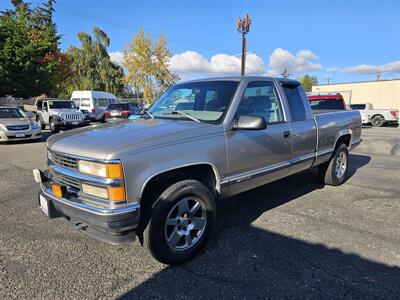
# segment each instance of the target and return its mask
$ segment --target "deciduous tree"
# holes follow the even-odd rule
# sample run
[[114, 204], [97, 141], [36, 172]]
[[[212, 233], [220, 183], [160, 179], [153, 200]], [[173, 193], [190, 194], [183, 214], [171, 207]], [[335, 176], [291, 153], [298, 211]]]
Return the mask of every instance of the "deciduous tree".
[[311, 92], [312, 90], [312, 86], [317, 85], [318, 85], [318, 81], [317, 77], [308, 75], [307, 74], [301, 77], [298, 77], [297, 79], [303, 86], [306, 92]]

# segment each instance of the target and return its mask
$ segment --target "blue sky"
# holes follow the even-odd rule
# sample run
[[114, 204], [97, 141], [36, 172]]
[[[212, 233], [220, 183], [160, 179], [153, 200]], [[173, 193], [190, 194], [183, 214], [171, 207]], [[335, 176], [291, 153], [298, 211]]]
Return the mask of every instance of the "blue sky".
[[[142, 0], [58, 0], [56, 5], [55, 20], [58, 26], [59, 33], [63, 34], [61, 47], [65, 49], [72, 45], [79, 45], [76, 35], [79, 31], [90, 32], [93, 26], [99, 26], [108, 34], [111, 40], [109, 51], [116, 62], [121, 60], [120, 53], [141, 26], [155, 37], [161, 33], [165, 33], [174, 56], [171, 61], [171, 68], [185, 78], [216, 75], [222, 75], [239, 72], [239, 54], [241, 50], [241, 39], [235, 28], [236, 17], [249, 13], [252, 18], [251, 31], [248, 36], [248, 51], [252, 53], [249, 57], [248, 72], [256, 74], [277, 75], [286, 67], [293, 77], [307, 73], [318, 77], [320, 83], [326, 83], [326, 77], [333, 77], [332, 82], [367, 80], [374, 79], [377, 72], [382, 73], [382, 78], [400, 78], [400, 1], [372, 0], [342, 0], [322, 1], [312, 0], [306, 1], [284, 0], [256, 1], [246, 0], [236, 1], [212, 0], [194, 1], [172, 0], [168, 1]], [[10, 7], [10, 0], [0, 0], [0, 10]], [[30, 0], [35, 5], [41, 1]]]

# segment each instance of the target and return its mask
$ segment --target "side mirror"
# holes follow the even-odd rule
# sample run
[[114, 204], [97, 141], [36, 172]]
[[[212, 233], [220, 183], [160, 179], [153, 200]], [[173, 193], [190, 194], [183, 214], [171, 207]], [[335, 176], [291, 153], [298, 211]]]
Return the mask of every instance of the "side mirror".
[[77, 106], [76, 109], [79, 110], [80, 108], [81, 107]]
[[44, 112], [45, 111], [48, 111], [48, 108], [47, 107], [43, 107]]
[[267, 123], [264, 117], [258, 116], [253, 116], [243, 115], [239, 117], [239, 120], [235, 121], [233, 128], [235, 130], [261, 130], [266, 129], [267, 125]]

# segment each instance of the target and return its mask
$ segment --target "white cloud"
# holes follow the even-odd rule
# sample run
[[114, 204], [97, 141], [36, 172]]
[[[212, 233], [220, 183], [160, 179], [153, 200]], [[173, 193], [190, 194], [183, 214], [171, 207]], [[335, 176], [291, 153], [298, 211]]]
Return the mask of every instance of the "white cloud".
[[[223, 53], [215, 54], [211, 58], [207, 58], [195, 51], [186, 51], [181, 53], [173, 55], [169, 62], [169, 69], [173, 72], [177, 74], [182, 78], [189, 78], [194, 75], [201, 76], [212, 76], [235, 75], [239, 75], [241, 67], [241, 56], [231, 55]], [[322, 66], [314, 62], [318, 58], [314, 53], [309, 50], [301, 50], [294, 54], [282, 48], [276, 48], [269, 57], [268, 69], [266, 69], [263, 59], [255, 53], [248, 53], [246, 57], [246, 75], [257, 75], [278, 76], [286, 69], [290, 74], [294, 75], [298, 73], [311, 72], [321, 70]], [[123, 52], [109, 52], [111, 61], [123, 67]]]
[[389, 73], [400, 72], [400, 61], [394, 61], [389, 63], [381, 65], [371, 65], [363, 64], [355, 66], [350, 67], [338, 68], [331, 68], [327, 70], [330, 72], [340, 72], [356, 74], [370, 74], [385, 73]]
[[318, 59], [318, 58], [314, 53], [309, 50], [301, 50], [294, 54], [293, 54], [287, 50], [280, 48], [276, 48], [272, 53], [269, 58], [269, 68], [266, 73], [266, 75], [271, 76], [278, 76], [286, 69], [290, 75], [292, 74], [318, 71], [322, 69], [322, 66], [314, 61]]
[[109, 55], [112, 62], [122, 67], [123, 65], [123, 53], [119, 51], [115, 52], [110, 52]]
[[[241, 60], [240, 56], [236, 56], [225, 54], [217, 54], [208, 59], [204, 57], [200, 54], [194, 51], [187, 51], [182, 53], [173, 55], [170, 61], [170, 70], [178, 74], [192, 74], [215, 75], [236, 75], [240, 73]], [[251, 53], [247, 55], [246, 66], [246, 70], [248, 74], [262, 74], [264, 71], [264, 64], [262, 59], [255, 54]]]

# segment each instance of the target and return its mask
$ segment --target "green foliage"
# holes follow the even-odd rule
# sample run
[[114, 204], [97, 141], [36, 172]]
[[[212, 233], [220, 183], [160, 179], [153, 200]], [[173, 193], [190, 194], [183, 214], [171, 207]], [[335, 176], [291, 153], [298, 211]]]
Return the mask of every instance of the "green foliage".
[[145, 34], [143, 30], [140, 30], [133, 39], [131, 43], [124, 51], [124, 66], [127, 70], [127, 74], [124, 79], [125, 83], [133, 88], [136, 94], [143, 93], [143, 97], [149, 100], [153, 99], [158, 96], [178, 80], [178, 77], [170, 72], [168, 68], [168, 62], [171, 55], [166, 40], [161, 34], [154, 44], [150, 34]]
[[70, 62], [69, 71], [72, 75], [64, 83], [62, 90], [62, 95], [70, 95], [75, 90], [94, 90], [107, 91], [117, 95], [122, 95], [124, 86], [122, 80], [124, 75], [122, 68], [112, 63], [107, 51], [110, 41], [107, 34], [97, 27], [93, 27], [93, 36], [87, 33], [83, 32], [78, 33], [78, 37], [81, 43], [81, 48], [71, 46], [67, 51], [67, 57]]
[[45, 93], [52, 97], [52, 92], [57, 85], [57, 78], [62, 77], [60, 73], [62, 61], [59, 60], [60, 52], [58, 47], [60, 37], [57, 33], [56, 27], [52, 20], [53, 6], [55, 0], [48, 0], [44, 6], [39, 6], [33, 9], [29, 5], [21, 0], [12, 0], [14, 8], [0, 13], [0, 96], [11, 95], [17, 97], [29, 97], [39, 95]]
[[311, 92], [314, 85], [318, 85], [318, 81], [317, 77], [313, 76], [310, 76], [306, 74], [307, 75], [301, 76], [303, 77], [298, 77], [297, 79], [303, 86], [306, 92]]

